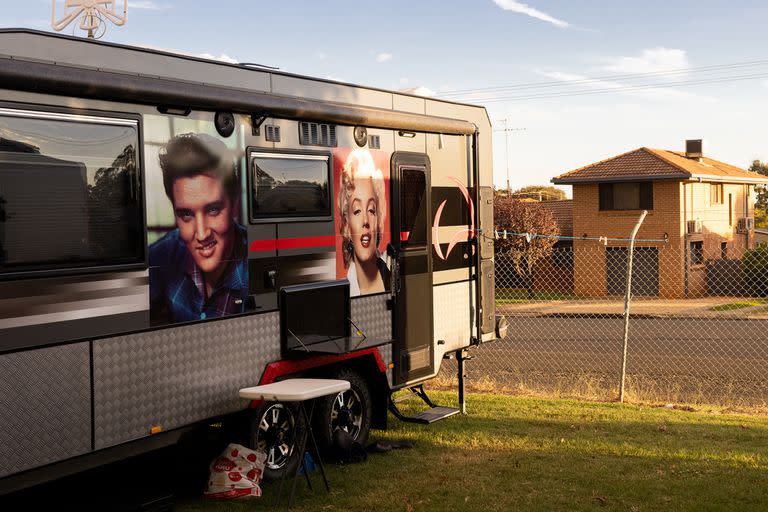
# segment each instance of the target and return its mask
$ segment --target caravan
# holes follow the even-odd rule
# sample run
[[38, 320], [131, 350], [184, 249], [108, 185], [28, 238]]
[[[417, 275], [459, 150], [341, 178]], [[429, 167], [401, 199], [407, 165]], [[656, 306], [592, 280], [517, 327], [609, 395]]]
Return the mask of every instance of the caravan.
[[438, 374], [443, 358], [456, 355], [461, 386], [466, 349], [498, 336], [493, 299], [493, 260], [492, 231], [491, 128], [484, 108], [284, 73], [251, 65], [239, 65], [28, 30], [1, 30], [0, 35], [0, 375], [0, 494], [175, 442], [188, 430], [216, 422], [246, 424], [250, 445], [268, 453], [271, 472], [297, 462], [288, 431], [299, 425], [292, 409], [275, 403], [247, 403], [238, 398], [238, 389], [296, 376], [333, 377], [351, 381], [351, 390], [318, 405], [316, 431], [327, 446], [337, 428], [363, 443], [370, 428], [385, 428], [388, 409], [399, 414], [390, 394], [405, 387], [417, 390], [431, 406], [414, 421], [430, 422], [456, 411], [432, 406], [420, 385]]

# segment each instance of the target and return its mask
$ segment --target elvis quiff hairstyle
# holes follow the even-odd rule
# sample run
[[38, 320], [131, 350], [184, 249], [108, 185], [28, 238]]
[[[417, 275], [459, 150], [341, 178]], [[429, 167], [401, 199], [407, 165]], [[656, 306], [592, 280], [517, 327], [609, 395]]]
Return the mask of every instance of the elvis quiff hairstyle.
[[347, 268], [354, 257], [354, 252], [349, 225], [348, 213], [350, 198], [355, 189], [355, 183], [359, 180], [371, 180], [376, 206], [375, 242], [377, 251], [382, 240], [385, 227], [386, 211], [386, 201], [384, 177], [381, 171], [377, 169], [370, 153], [362, 149], [355, 149], [348, 155], [341, 172], [338, 196], [338, 205], [340, 216], [340, 233], [343, 238], [342, 251], [345, 268]]
[[162, 172], [164, 188], [167, 196], [174, 204], [173, 191], [174, 180], [184, 177], [192, 177], [203, 174], [219, 179], [233, 206], [239, 200], [240, 192], [240, 186], [236, 166], [232, 161], [225, 156], [227, 148], [223, 142], [207, 134], [188, 133], [175, 136], [164, 145], [160, 152], [159, 161]]

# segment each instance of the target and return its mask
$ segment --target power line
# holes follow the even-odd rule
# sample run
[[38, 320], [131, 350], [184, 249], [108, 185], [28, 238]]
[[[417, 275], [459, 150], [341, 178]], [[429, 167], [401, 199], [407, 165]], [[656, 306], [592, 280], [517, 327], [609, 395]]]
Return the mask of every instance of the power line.
[[578, 85], [611, 80], [636, 80], [649, 77], [663, 76], [681, 74], [725, 70], [757, 66], [768, 65], [768, 60], [756, 60], [746, 62], [706, 66], [694, 68], [682, 68], [670, 70], [651, 72], [601, 76], [569, 81], [560, 80], [511, 84], [487, 87], [458, 90], [440, 93], [440, 97], [460, 96], [464, 96], [475, 93], [508, 90], [514, 90], [536, 88], [566, 86]]
[[720, 83], [768, 78], [768, 73], [762, 73], [749, 75], [703, 79], [698, 80], [671, 82], [661, 82], [622, 87], [623, 86], [584, 91], [561, 91], [557, 92], [528, 95], [518, 95], [490, 98], [482, 100], [483, 103], [491, 103], [505, 101], [514, 101], [555, 98], [622, 92], [656, 88], [661, 89], [674, 87]]

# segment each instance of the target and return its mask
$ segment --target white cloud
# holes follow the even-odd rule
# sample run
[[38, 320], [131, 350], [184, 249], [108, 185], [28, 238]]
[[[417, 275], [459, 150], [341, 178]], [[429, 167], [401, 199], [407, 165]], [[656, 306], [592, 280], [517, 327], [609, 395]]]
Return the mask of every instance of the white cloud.
[[236, 64], [240, 62], [239, 60], [231, 57], [225, 54], [221, 54], [217, 56], [207, 53], [195, 55], [201, 58], [212, 60], [216, 60], [232, 64]]
[[605, 70], [617, 73], [649, 73], [662, 71], [681, 70], [689, 68], [690, 64], [685, 50], [677, 49], [670, 49], [662, 47], [658, 47], [643, 50], [639, 56], [629, 57], [621, 57], [608, 60], [608, 64], [604, 66]]
[[416, 87], [401, 89], [400, 88], [400, 92], [421, 96], [430, 97], [435, 96], [436, 92], [424, 86], [420, 86]]
[[404, 77], [399, 79], [399, 84], [402, 86], [407, 86], [409, 83], [409, 79]]
[[158, 4], [151, 0], [131, 0], [128, 4], [129, 9], [157, 10], [162, 10], [170, 8], [170, 5]]
[[565, 28], [570, 27], [570, 23], [553, 17], [526, 4], [513, 0], [493, 0], [496, 5], [505, 10], [523, 14], [547, 22], [561, 28]]
[[199, 54], [172, 49], [146, 44], [139, 43], [134, 45], [152, 50], [160, 51], [174, 54], [200, 58], [211, 60], [216, 60], [227, 63], [236, 64], [242, 61], [222, 53], [218, 56], [208, 53], [203, 53]]
[[322, 52], [318, 52], [317, 56], [319, 60], [326, 60], [328, 56], [327, 55], [326, 53]]
[[392, 59], [393, 55], [390, 53], [383, 52], [376, 55], [376, 61], [379, 63], [383, 63], [388, 61]]

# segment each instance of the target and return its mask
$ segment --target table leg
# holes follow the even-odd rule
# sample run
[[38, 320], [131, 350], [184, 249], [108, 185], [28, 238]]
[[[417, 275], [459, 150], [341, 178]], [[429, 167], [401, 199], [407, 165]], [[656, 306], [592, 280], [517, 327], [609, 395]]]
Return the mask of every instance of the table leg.
[[[312, 429], [309, 429], [309, 435], [314, 453], [323, 478], [324, 483], [327, 491], [330, 491], [326, 473], [325, 472], [321, 457], [319, 448], [318, 447]], [[311, 421], [313, 414], [315, 402], [313, 400], [311, 405], [309, 418], [308, 422]]]
[[301, 438], [299, 456], [301, 457], [300, 462], [295, 471], [291, 488], [288, 505], [288, 509], [290, 509], [294, 497], [299, 468], [304, 468], [304, 472], [307, 479], [309, 481], [308, 469], [304, 462], [304, 454], [306, 450], [306, 443], [308, 435], [306, 431], [311, 432], [311, 424], [307, 419], [304, 402], [299, 402], [299, 406], [302, 416], [305, 421], [305, 430], [304, 434]]

